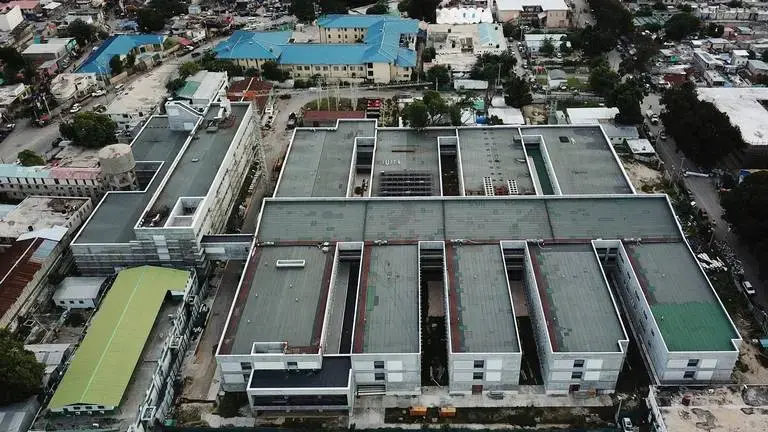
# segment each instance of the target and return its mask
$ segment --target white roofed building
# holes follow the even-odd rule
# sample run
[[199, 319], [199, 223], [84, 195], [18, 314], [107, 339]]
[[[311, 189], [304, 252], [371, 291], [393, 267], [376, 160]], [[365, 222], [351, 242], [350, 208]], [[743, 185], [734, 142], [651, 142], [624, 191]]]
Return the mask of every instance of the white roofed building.
[[519, 20], [526, 22], [538, 22], [542, 27], [553, 28], [565, 28], [570, 25], [569, 12], [569, 8], [564, 0], [495, 0], [497, 21], [502, 22], [515, 22]]

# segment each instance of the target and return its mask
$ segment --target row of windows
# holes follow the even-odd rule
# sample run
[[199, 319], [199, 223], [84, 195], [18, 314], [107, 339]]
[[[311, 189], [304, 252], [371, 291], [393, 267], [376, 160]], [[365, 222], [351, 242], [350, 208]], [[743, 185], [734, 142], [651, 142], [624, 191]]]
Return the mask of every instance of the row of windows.
[[81, 411], [100, 410], [104, 410], [106, 406], [100, 405], [97, 406], [73, 406], [69, 408], [63, 408], [64, 413], [65, 412], [69, 412], [70, 410], [75, 411]]
[[[66, 305], [67, 303], [68, 302], [64, 300], [60, 300], [59, 303], [61, 305]], [[68, 304], [75, 304], [75, 302], [74, 300], [70, 300], [69, 299]], [[78, 300], [77, 303], [80, 304], [84, 304], [84, 301], [82, 300]]]
[[[28, 178], [6, 177], [4, 183], [13, 184], [22, 184], [37, 185], [35, 184], [44, 185], [49, 185], [52, 183], [44, 181], [46, 179], [40, 179], [39, 183], [37, 178]], [[53, 184], [60, 185], [58, 184], [71, 185], [93, 185], [97, 183], [93, 180], [81, 180], [73, 179], [71, 180], [67, 179], [61, 180], [57, 179], [53, 179]]]
[[[333, 71], [347, 71], [349, 67], [349, 71], [355, 71], [353, 70], [363, 71], [365, 67], [361, 66], [333, 66]], [[311, 71], [311, 66], [295, 66], [295, 71]], [[329, 71], [329, 66], [314, 66], [314, 71]]]

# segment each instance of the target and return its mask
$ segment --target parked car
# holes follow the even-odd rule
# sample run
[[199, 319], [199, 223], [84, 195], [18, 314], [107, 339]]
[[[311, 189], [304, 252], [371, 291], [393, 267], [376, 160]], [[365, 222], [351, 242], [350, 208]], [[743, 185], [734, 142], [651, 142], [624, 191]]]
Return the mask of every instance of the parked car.
[[621, 421], [621, 427], [623, 432], [634, 432], [634, 427], [630, 419], [626, 417], [623, 417]]
[[200, 52], [193, 52], [190, 54], [192, 58], [196, 58], [202, 55], [201, 54]]
[[79, 112], [82, 108], [82, 107], [80, 104], [76, 103], [74, 104], [73, 104], [69, 111], [70, 114], [75, 114]]
[[15, 123], [6, 123], [6, 124], [1, 127], [0, 126], [0, 131], [4, 132], [9, 133], [15, 129]]
[[102, 96], [106, 94], [106, 91], [102, 89], [100, 89], [93, 92], [92, 92], [91, 96], [95, 97]]
[[92, 109], [92, 111], [98, 113], [102, 113], [106, 111], [107, 109], [107, 107], [106, 106], [102, 104], [97, 104], [99, 105], [95, 105]]
[[119, 84], [117, 84], [114, 88], [117, 93], [125, 87], [125, 84], [121, 83]]
[[751, 295], [755, 295], [756, 291], [749, 281], [744, 280], [746, 281], [742, 281], [742, 286], [746, 294]]

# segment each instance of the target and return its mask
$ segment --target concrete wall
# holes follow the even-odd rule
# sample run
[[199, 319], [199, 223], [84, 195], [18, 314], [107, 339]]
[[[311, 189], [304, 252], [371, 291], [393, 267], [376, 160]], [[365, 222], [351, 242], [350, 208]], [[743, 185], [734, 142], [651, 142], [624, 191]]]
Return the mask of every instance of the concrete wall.
[[[413, 395], [421, 394], [421, 374], [420, 353], [385, 353], [379, 354], [369, 353], [351, 354], [352, 366], [356, 384], [386, 384], [386, 394]], [[377, 365], [382, 366], [377, 369]]]
[[103, 181], [103, 177], [100, 174], [97, 178], [91, 179], [65, 179], [43, 178], [9, 177], [0, 177], [0, 194], [5, 194], [8, 198], [17, 199], [22, 199], [28, 196], [33, 196], [45, 195], [52, 196], [89, 197], [94, 198], [102, 196], [108, 189], [107, 184]]
[[482, 392], [495, 391], [518, 391], [522, 355], [520, 352], [514, 353], [450, 353], [449, 355], [449, 389], [451, 393], [466, 394], [471, 394], [474, 385], [482, 385]]

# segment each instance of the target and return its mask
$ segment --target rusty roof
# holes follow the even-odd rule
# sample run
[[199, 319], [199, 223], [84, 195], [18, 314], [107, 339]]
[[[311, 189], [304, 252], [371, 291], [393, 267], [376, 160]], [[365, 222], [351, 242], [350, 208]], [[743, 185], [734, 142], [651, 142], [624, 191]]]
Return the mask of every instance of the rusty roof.
[[10, 247], [0, 253], [0, 319], [4, 316], [18, 300], [25, 288], [42, 266], [45, 257], [37, 253], [43, 244], [50, 241], [40, 238], [36, 238], [14, 242]]

